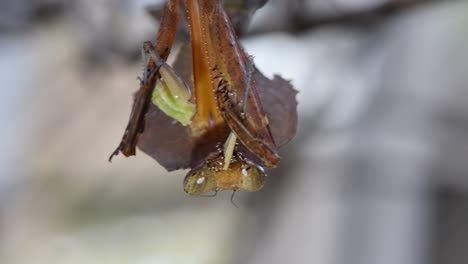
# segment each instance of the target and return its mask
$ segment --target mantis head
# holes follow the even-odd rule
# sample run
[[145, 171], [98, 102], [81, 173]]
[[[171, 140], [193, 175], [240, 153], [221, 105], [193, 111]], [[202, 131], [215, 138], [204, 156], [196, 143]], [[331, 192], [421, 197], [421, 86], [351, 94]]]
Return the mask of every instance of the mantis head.
[[262, 188], [266, 181], [266, 175], [262, 167], [257, 166], [235, 156], [227, 169], [223, 169], [223, 158], [222, 154], [219, 154], [205, 162], [200, 166], [195, 168], [188, 173], [184, 180], [184, 188], [185, 192], [191, 195], [197, 195], [210, 192], [214, 192], [226, 190], [231, 190], [235, 191], [239, 190], [253, 192]]

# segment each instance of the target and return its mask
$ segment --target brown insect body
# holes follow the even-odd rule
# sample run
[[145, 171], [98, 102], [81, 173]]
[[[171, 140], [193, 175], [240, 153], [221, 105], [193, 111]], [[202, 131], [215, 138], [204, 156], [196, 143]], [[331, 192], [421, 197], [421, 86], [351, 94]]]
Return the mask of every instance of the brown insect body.
[[[186, 4], [192, 39], [192, 52], [195, 92], [198, 111], [193, 120], [204, 124], [194, 129], [196, 135], [208, 127], [213, 127], [215, 123], [226, 123], [248, 150], [253, 153], [264, 166], [273, 167], [279, 162], [280, 158], [276, 152], [276, 146], [270, 131], [268, 120], [258, 95], [249, 62], [240, 45], [228, 18], [218, 1], [214, 0], [201, 1], [197, 0], [187, 0]], [[185, 191], [190, 194], [197, 194], [210, 191], [231, 190], [237, 190], [256, 191], [264, 185], [266, 175], [261, 168], [252, 165], [238, 153], [237, 147], [228, 167], [222, 165], [226, 161], [221, 152], [211, 154], [199, 165], [189, 172], [184, 181]], [[217, 118], [222, 115], [222, 119]]]
[[225, 123], [217, 106], [214, 90], [215, 89], [210, 69], [216, 54], [215, 54], [210, 40], [208, 27], [209, 23], [209, 18], [206, 14], [205, 6], [211, 1], [185, 0], [186, 9], [191, 35], [192, 58], [193, 64], [193, 74], [195, 93], [195, 99], [197, 107], [197, 111], [193, 119], [192, 131], [194, 136], [200, 136], [208, 130], [216, 126]]
[[[262, 96], [267, 96], [274, 105], [268, 105], [268, 114], [284, 113], [281, 104], [291, 108], [292, 118], [284, 119], [274, 117], [272, 123], [279, 132], [275, 137], [282, 145], [289, 140], [295, 132], [296, 113], [295, 90], [287, 83], [273, 82], [254, 70], [253, 64], [243, 51], [236, 36], [228, 17], [217, 0], [184, 0], [191, 37], [191, 46], [193, 87], [192, 100], [196, 105], [196, 112], [189, 126], [183, 126], [172, 121], [149, 101], [159, 75], [155, 60], [149, 60], [139, 90], [136, 95], [129, 123], [121, 143], [111, 157], [121, 152], [126, 156], [135, 155], [135, 147], [138, 143], [139, 148], [154, 158], [169, 170], [184, 168], [192, 168], [184, 180], [184, 190], [191, 195], [210, 191], [231, 190], [256, 191], [262, 187], [267, 178], [260, 166], [275, 167], [280, 160], [274, 138], [270, 130], [270, 123], [258, 94], [255, 79], [262, 80]], [[169, 0], [165, 6], [154, 50], [164, 62], [168, 58], [175, 36], [181, 1], [177, 0]], [[223, 167], [225, 153], [221, 147], [231, 133], [234, 133], [237, 139], [230, 163]], [[288, 95], [278, 97], [275, 93]], [[271, 86], [279, 88], [269, 90]], [[284, 120], [289, 124], [283, 126]]]
[[[203, 65], [202, 69], [206, 69], [206, 64], [211, 69], [209, 77], [211, 84], [211, 91], [207, 91], [208, 96], [201, 92], [196, 92], [196, 95], [209, 97], [211, 103], [216, 103], [211, 108], [215, 117], [220, 112], [225, 122], [236, 134], [245, 147], [257, 157], [267, 167], [275, 167], [280, 160], [269, 126], [268, 120], [257, 92], [255, 81], [251, 76], [252, 72], [249, 61], [241, 47], [228, 17], [217, 0], [187, 0], [186, 2], [192, 34], [192, 50], [194, 65], [194, 75], [196, 91], [198, 90], [197, 81], [197, 66]], [[202, 101], [197, 100], [197, 105]]]

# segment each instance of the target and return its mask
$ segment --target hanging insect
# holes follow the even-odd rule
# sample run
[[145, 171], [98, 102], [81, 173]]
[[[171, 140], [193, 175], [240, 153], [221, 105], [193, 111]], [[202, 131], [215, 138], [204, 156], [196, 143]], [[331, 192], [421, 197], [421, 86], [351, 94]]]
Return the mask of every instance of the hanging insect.
[[[169, 0], [164, 9], [160, 28], [155, 45], [145, 41], [142, 52], [145, 67], [139, 90], [136, 94], [128, 126], [120, 144], [109, 160], [121, 152], [126, 156], [135, 155], [137, 145], [143, 151], [155, 159], [168, 170], [191, 168], [184, 181], [184, 189], [188, 194], [195, 195], [213, 191], [232, 190], [258, 191], [265, 184], [266, 176], [263, 168], [275, 168], [281, 159], [276, 149], [290, 140], [295, 132], [297, 118], [295, 92], [290, 83], [277, 76], [272, 80], [263, 76], [255, 67], [252, 58], [245, 54], [240, 45], [229, 18], [218, 0]], [[180, 11], [185, 7], [191, 38], [190, 45], [183, 48], [173, 68], [165, 62], [170, 53], [176, 30]]]

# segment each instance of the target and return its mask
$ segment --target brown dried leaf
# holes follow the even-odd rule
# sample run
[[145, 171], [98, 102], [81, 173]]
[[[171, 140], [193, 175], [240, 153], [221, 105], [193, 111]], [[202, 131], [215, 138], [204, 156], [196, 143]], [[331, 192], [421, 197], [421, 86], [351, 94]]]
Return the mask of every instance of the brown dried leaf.
[[264, 109], [270, 121], [270, 127], [275, 143], [279, 148], [289, 142], [295, 136], [297, 125], [297, 103], [296, 96], [297, 92], [293, 87], [290, 82], [285, 80], [280, 75], [275, 75], [272, 80], [264, 76], [258, 69], [254, 74], [254, 78], [256, 82], [259, 95]]
[[[196, 166], [218, 146], [219, 142], [223, 142], [230, 131], [226, 131], [225, 127], [214, 130], [202, 138], [192, 138], [189, 127], [184, 127], [167, 116], [155, 106], [151, 104], [146, 115], [144, 131], [139, 139], [138, 146], [141, 150], [156, 160], [169, 171], [184, 168], [192, 168]], [[281, 146], [287, 143], [294, 135], [296, 131], [297, 119], [297, 105], [296, 96], [297, 92], [288, 81], [276, 75], [273, 80], [268, 79], [260, 71], [256, 70], [253, 76], [257, 85], [258, 93], [264, 109], [270, 121], [270, 128], [275, 142], [277, 146]], [[193, 85], [192, 76], [191, 50], [189, 45], [184, 45], [180, 51], [174, 64], [174, 69], [188, 85]], [[253, 160], [256, 161], [253, 155], [246, 155]]]

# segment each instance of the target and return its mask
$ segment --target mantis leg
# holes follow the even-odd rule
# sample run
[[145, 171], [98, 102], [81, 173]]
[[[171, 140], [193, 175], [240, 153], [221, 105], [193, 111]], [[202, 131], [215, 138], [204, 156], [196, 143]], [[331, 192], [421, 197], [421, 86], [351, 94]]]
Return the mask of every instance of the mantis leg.
[[[125, 157], [136, 155], [136, 147], [139, 135], [143, 132], [144, 126], [144, 118], [148, 108], [154, 88], [156, 84], [158, 75], [156, 61], [145, 59], [145, 71], [143, 74], [143, 78], [140, 82], [140, 87], [135, 96], [130, 118], [123, 136], [119, 145], [114, 152], [110, 155], [109, 160], [111, 163], [112, 157], [122, 152]], [[165, 7], [156, 41], [154, 48], [161, 59], [166, 60], [170, 53], [175, 36], [177, 27], [178, 17], [180, 6], [180, 0], [168, 0]]]
[[164, 61], [168, 59], [174, 41], [177, 30], [177, 26], [179, 17], [179, 12], [181, 4], [180, 0], [168, 0], [164, 8], [163, 14], [161, 18], [159, 31], [158, 32], [154, 46], [155, 50]]
[[[226, 142], [224, 146], [224, 164], [223, 169], [226, 170], [229, 168], [234, 151], [235, 145], [236, 145], [237, 137], [235, 133], [231, 131]], [[248, 78], [246, 78], [246, 84], [245, 82], [246, 87], [245, 92], [243, 98], [242, 111], [241, 109], [240, 117], [245, 120], [246, 113], [248, 96], [250, 88], [252, 75], [254, 69], [252, 60], [249, 56], [248, 69]]]

